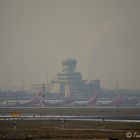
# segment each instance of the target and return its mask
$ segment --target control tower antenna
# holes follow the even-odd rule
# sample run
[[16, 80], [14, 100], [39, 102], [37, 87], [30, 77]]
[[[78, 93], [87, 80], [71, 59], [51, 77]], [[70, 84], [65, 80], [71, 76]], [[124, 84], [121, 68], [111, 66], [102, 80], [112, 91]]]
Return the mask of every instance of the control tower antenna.
[[45, 83], [43, 83], [42, 92], [43, 90], [43, 96], [42, 97], [43, 101], [42, 101], [44, 105], [45, 103]]
[[6, 72], [7, 76], [6, 74], [7, 78], [6, 76], [7, 80], [7, 90], [9, 90], [10, 92], [11, 88], [11, 82], [9, 70], [8, 65], [6, 68]]
[[24, 80], [22, 80], [22, 89], [24, 92]]
[[11, 90], [11, 80], [12, 79], [8, 78], [8, 90]]
[[88, 44], [90, 47], [90, 51], [89, 49], [90, 53], [89, 51], [88, 65], [88, 73], [87, 74], [88, 80], [92, 80], [94, 75], [92, 74], [95, 72], [93, 68], [94, 63], [95, 64], [94, 60], [95, 60], [93, 55], [94, 53], [93, 54], [94, 49], [93, 51], [94, 47], [91, 45], [93, 44]]
[[117, 80], [116, 87], [117, 91], [119, 89], [119, 85]]
[[116, 96], [120, 96], [119, 89], [119, 84], [117, 80], [116, 87]]
[[48, 84], [48, 68], [46, 68], [46, 84]]

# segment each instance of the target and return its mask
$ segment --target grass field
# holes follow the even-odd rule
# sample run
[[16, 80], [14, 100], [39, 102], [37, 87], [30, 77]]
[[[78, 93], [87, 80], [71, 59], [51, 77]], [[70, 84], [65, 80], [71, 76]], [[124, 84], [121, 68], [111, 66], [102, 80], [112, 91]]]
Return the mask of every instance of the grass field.
[[[63, 126], [61, 122], [62, 121], [34, 121], [36, 120], [28, 121], [16, 120], [16, 122], [14, 120], [10, 120], [8, 121], [0, 121], [0, 139], [3, 139], [3, 136], [10, 140], [15, 138], [18, 139], [95, 139], [116, 138], [116, 137], [120, 139], [126, 139], [126, 135], [125, 137], [126, 132], [130, 131], [131, 132], [136, 132], [140, 135], [140, 123], [133, 123], [123, 122], [125, 123], [119, 122], [109, 122], [103, 121], [105, 122], [91, 121], [65, 121]], [[16, 123], [16, 128], [15, 130], [14, 126], [14, 123]]]

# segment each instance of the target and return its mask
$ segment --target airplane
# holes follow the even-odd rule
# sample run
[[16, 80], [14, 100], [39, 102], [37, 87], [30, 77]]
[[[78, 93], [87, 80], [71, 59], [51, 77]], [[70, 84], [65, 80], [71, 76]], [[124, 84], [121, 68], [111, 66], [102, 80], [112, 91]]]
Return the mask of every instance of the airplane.
[[114, 106], [113, 107], [125, 106], [129, 107], [127, 106], [136, 106], [139, 100], [136, 98], [124, 98], [120, 96], [115, 97], [113, 100], [110, 100], [106, 102], [102, 103], [104, 102], [97, 102], [97, 106], [112, 106], [110, 107]]
[[92, 106], [96, 106], [97, 100], [97, 93], [93, 95], [94, 96], [89, 99], [90, 100], [84, 101], [76, 101], [71, 103], [70, 105], [74, 107], [79, 107]]
[[36, 95], [32, 97], [32, 99], [25, 102], [26, 101], [22, 102], [18, 102], [17, 106], [21, 106], [19, 107], [24, 106], [44, 106], [45, 102], [45, 100], [44, 100], [42, 91], [38, 91], [40, 92]]
[[52, 107], [58, 106], [62, 107], [65, 106], [70, 107], [85, 106], [94, 106], [97, 102], [97, 94], [98, 93], [94, 94], [94, 96], [87, 101], [85, 101], [85, 103], [80, 104], [79, 102], [73, 99], [73, 93], [70, 95], [65, 97], [62, 101], [54, 103], [50, 103], [50, 102], [44, 100], [43, 97], [41, 90], [37, 95], [32, 98], [33, 99], [27, 102], [17, 104], [19, 105], [17, 106], [37, 106]]

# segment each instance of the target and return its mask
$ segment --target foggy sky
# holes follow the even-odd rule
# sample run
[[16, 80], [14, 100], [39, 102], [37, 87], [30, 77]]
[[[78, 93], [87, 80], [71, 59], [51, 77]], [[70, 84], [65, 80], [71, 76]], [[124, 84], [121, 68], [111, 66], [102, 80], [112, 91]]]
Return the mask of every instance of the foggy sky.
[[51, 80], [56, 76], [57, 72], [61, 72], [61, 61], [65, 58], [73, 58], [78, 61], [77, 70], [81, 72], [83, 76], [83, 79], [95, 79], [99, 78], [101, 81], [102, 88], [114, 88], [118, 80], [120, 88], [135, 89], [140, 89], [140, 10], [140, 0], [0, 0], [0, 89], [4, 89], [8, 88], [8, 79], [10, 79], [13, 88], [18, 87], [18, 88], [22, 87], [22, 82], [24, 79], [25, 87], [27, 88], [36, 83], [42, 83], [46, 81], [46, 71], [48, 68], [48, 79]]

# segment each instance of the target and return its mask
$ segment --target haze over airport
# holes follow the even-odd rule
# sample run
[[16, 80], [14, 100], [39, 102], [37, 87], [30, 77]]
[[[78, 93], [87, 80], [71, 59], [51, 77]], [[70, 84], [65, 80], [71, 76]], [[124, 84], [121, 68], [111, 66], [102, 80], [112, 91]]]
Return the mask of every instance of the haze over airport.
[[29, 88], [33, 83], [42, 83], [46, 81], [46, 72], [48, 69], [48, 80], [53, 79], [58, 72], [61, 71], [61, 61], [65, 58], [72, 58], [78, 61], [78, 66], [77, 70], [81, 72], [84, 79], [95, 79], [99, 78], [101, 81], [101, 86], [104, 88], [115, 88], [117, 80], [119, 83], [120, 88], [131, 89], [140, 89], [140, 44], [140, 0], [0, 0], [0, 89], [6, 89], [8, 86], [8, 79], [11, 80], [12, 87], [22, 87], [22, 83], [24, 79], [25, 88]]

